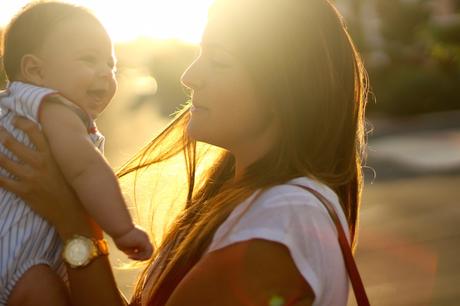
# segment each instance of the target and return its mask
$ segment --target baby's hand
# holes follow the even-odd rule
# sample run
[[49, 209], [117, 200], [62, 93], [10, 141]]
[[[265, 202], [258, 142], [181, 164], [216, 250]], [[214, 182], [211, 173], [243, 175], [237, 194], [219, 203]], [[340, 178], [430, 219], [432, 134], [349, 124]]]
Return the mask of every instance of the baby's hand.
[[148, 260], [151, 256], [153, 252], [153, 247], [146, 232], [139, 228], [136, 226], [125, 234], [119, 237], [113, 239], [117, 247], [126, 254], [127, 254], [130, 259], [137, 260]]

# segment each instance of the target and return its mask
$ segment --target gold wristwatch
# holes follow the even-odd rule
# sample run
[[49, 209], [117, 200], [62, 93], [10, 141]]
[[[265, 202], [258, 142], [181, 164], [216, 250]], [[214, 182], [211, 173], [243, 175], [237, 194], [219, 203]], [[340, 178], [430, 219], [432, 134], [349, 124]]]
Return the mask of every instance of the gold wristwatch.
[[74, 236], [66, 241], [63, 249], [62, 256], [65, 262], [72, 268], [79, 268], [87, 266], [91, 261], [100, 256], [104, 255], [108, 255], [108, 245], [105, 239], [99, 239], [90, 238], [78, 235], [74, 235]]

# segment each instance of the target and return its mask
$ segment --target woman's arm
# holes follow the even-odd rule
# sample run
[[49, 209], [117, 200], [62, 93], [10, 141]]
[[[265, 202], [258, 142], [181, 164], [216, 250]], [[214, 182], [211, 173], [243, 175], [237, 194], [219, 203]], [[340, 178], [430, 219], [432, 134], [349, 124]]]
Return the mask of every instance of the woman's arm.
[[[16, 180], [0, 176], [0, 186], [18, 195], [37, 213], [54, 225], [63, 241], [65, 241], [76, 234], [96, 238], [102, 238], [102, 232], [89, 218], [75, 194], [65, 181], [50, 152], [49, 146], [44, 136], [33, 122], [23, 118], [16, 118], [15, 126], [24, 131], [35, 145], [38, 150], [35, 151], [19, 143], [4, 130], [0, 130], [0, 140], [6, 148], [19, 158], [23, 162], [17, 163], [10, 160], [4, 156], [0, 154], [0, 166], [15, 176]], [[78, 269], [67, 268], [70, 283], [71, 299], [74, 306], [85, 305], [127, 305], [116, 285], [112, 271], [107, 256], [102, 256], [97, 258], [86, 267]]]
[[240, 306], [253, 305], [276, 306], [305, 306], [312, 305], [314, 298], [314, 294], [311, 288], [301, 275], [294, 263], [287, 248], [283, 245], [278, 243], [259, 239], [254, 239], [233, 244], [205, 255], [186, 276], [180, 283], [167, 302], [166, 306], [182, 306], [186, 305], [193, 306], [203, 305], [214, 306]]

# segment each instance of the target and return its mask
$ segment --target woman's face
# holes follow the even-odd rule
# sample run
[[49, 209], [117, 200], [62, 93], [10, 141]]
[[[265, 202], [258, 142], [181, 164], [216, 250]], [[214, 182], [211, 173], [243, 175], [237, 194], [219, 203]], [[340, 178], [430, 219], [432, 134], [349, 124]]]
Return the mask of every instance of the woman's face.
[[230, 151], [239, 150], [253, 143], [257, 143], [259, 137], [265, 137], [269, 127], [272, 123], [272, 112], [260, 97], [248, 72], [233, 52], [235, 48], [233, 43], [223, 26], [210, 21], [204, 33], [199, 55], [182, 76], [182, 83], [192, 90], [192, 100], [191, 117], [188, 127], [189, 135], [194, 139], [224, 148]]

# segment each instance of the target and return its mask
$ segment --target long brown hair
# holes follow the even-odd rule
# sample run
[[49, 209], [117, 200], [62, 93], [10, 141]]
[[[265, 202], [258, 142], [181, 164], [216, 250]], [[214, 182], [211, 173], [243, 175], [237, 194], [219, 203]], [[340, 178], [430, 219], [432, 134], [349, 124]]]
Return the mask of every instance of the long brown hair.
[[[284, 183], [292, 178], [306, 176], [326, 184], [337, 193], [348, 221], [353, 246], [356, 245], [358, 214], [361, 198], [362, 176], [365, 142], [364, 113], [367, 96], [367, 78], [359, 55], [348, 33], [340, 15], [332, 4], [326, 0], [216, 0], [210, 11], [210, 22], [228, 23], [229, 32], [222, 35], [234, 35], [237, 58], [244, 64], [267, 103], [278, 117], [281, 124], [281, 134], [278, 142], [269, 153], [248, 167], [243, 177], [233, 181], [235, 161], [230, 152], [197, 142], [188, 137], [186, 129], [189, 117], [187, 104], [169, 126], [120, 170], [119, 176], [123, 177], [133, 173], [138, 180], [148, 170], [180, 156], [185, 163], [186, 179], [182, 180], [188, 187], [182, 198], [167, 204], [178, 209], [148, 267], [140, 276], [133, 300], [135, 304], [141, 304], [141, 296], [147, 297], [142, 303], [163, 305], [182, 278], [199, 259], [209, 244], [216, 230], [237, 205], [256, 191]], [[161, 198], [161, 190], [157, 182], [154, 194]], [[174, 179], [181, 179], [176, 171]], [[154, 206], [158, 201], [151, 202], [150, 209]]]

